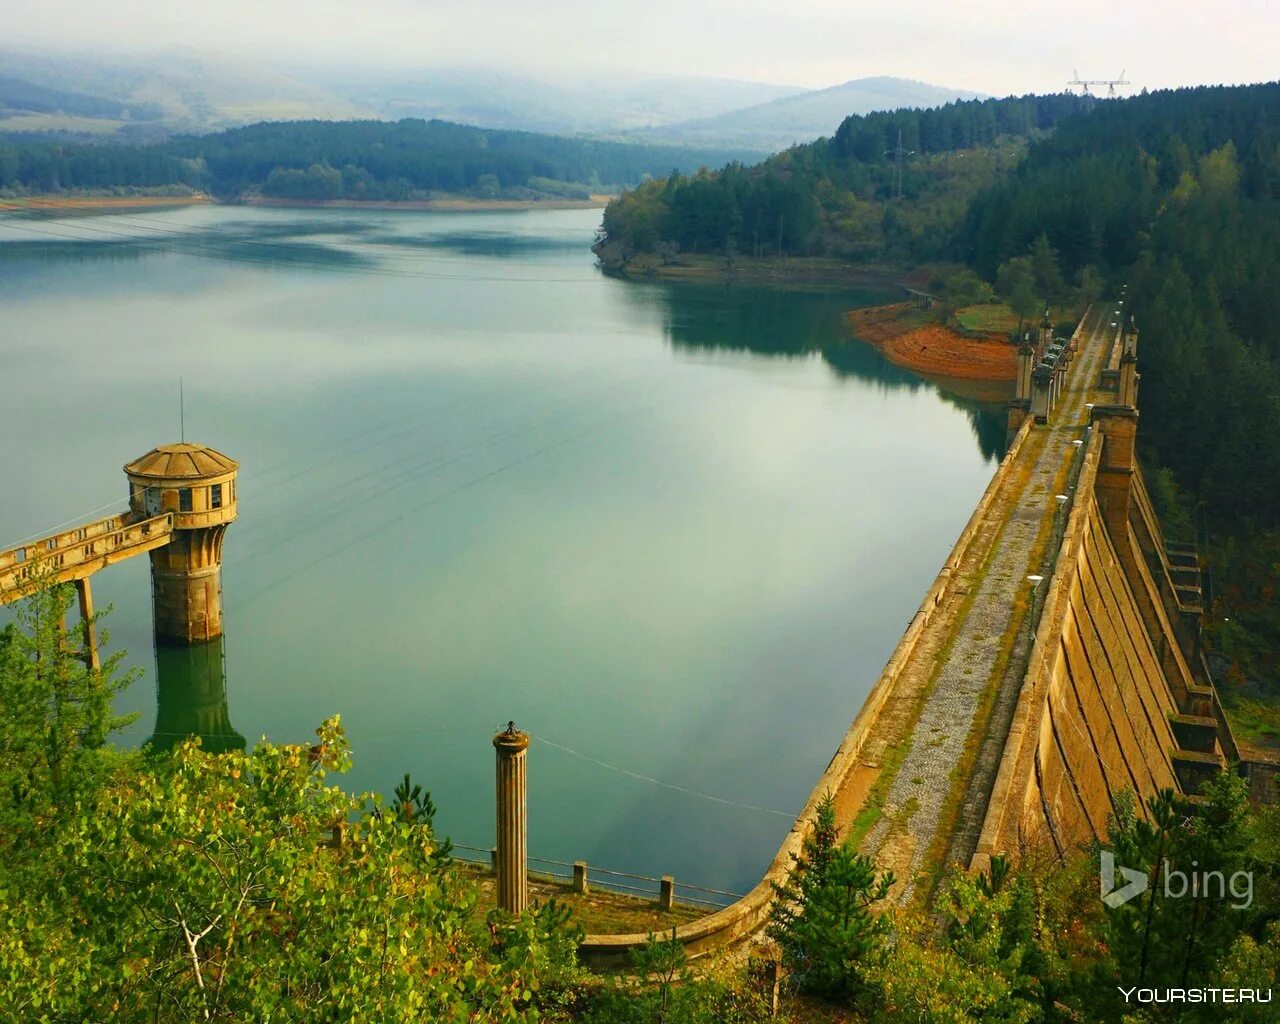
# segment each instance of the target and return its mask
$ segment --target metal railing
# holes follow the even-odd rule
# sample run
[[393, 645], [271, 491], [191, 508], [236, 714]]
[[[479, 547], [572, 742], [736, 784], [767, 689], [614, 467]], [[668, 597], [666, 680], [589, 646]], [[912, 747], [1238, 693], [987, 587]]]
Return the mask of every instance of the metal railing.
[[0, 553], [0, 604], [22, 597], [30, 583], [45, 572], [54, 582], [64, 582], [84, 576], [105, 564], [166, 542], [173, 530], [173, 513], [165, 513], [146, 519], [134, 519], [128, 514], [112, 516], [99, 521], [31, 541]]
[[[660, 905], [667, 905], [671, 902], [720, 909], [742, 898], [742, 894], [675, 880], [672, 876], [655, 877], [589, 865], [585, 862], [568, 862], [554, 859], [528, 856], [533, 877], [546, 878], [575, 889], [588, 884], [624, 895], [650, 896]], [[463, 854], [456, 858], [473, 864], [485, 864], [492, 868], [496, 861], [496, 851], [453, 842], [452, 849]]]

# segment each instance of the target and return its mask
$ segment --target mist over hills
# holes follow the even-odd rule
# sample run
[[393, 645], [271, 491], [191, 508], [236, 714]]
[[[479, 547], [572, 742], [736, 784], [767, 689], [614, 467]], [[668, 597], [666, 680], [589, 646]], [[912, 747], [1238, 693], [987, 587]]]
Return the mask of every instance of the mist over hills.
[[503, 129], [765, 153], [831, 133], [847, 114], [909, 106], [932, 106], [978, 94], [894, 78], [863, 78], [822, 90], [748, 81], [626, 71], [556, 72], [454, 68], [398, 70], [310, 65], [279, 65], [186, 53], [123, 57], [0, 49], [0, 133], [46, 133], [75, 138], [98, 136], [116, 141], [160, 139], [178, 133], [203, 133], [262, 121], [424, 118]]
[[924, 108], [940, 106], [956, 100], [987, 98], [982, 93], [946, 88], [900, 78], [879, 76], [852, 80], [826, 89], [807, 91], [716, 115], [692, 119], [630, 134], [633, 138], [675, 144], [728, 146], [768, 152], [774, 152], [833, 133], [846, 116], [905, 108]]
[[373, 116], [390, 119], [409, 117], [435, 118], [490, 127], [563, 134], [615, 135], [632, 130], [651, 128], [693, 117], [714, 117], [747, 106], [805, 93], [805, 89], [750, 81], [630, 72], [535, 73], [472, 68], [445, 68], [395, 73], [382, 71], [313, 69], [302, 72], [326, 89], [370, 111]]

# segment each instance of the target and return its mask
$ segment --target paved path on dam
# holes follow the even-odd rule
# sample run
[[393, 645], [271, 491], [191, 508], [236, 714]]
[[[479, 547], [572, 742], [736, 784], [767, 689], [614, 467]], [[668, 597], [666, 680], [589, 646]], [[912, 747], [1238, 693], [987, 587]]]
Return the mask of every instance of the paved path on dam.
[[[874, 737], [864, 749], [857, 771], [865, 782], [848, 787], [836, 804], [848, 807], [842, 824], [853, 827], [862, 849], [897, 876], [900, 903], [928, 890], [945, 862], [968, 862], [965, 850], [977, 837], [1016, 699], [1030, 637], [1031, 574], [1044, 574], [1044, 557], [1066, 515], [1055, 496], [1068, 486], [1068, 469], [1087, 420], [1087, 401], [1104, 401], [1095, 390], [1111, 336], [1109, 307], [1090, 315], [1060, 397], [1047, 425], [1033, 426], [1000, 483], [955, 574], [958, 579], [912, 653]], [[852, 799], [862, 804], [861, 825], [850, 821]]]

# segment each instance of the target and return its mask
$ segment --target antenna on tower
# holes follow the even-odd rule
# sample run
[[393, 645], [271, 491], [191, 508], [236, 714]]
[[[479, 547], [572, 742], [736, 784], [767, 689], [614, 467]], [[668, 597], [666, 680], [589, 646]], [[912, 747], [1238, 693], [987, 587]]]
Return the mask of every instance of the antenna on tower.
[[185, 444], [185, 409], [184, 382], [182, 377], [180, 377], [180, 441]]

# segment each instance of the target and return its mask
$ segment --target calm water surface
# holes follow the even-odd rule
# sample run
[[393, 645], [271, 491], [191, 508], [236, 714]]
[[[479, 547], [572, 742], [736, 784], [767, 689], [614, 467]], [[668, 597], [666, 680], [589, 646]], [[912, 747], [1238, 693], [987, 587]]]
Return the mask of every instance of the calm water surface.
[[123, 703], [142, 714], [123, 742], [167, 741], [194, 729], [223, 747], [245, 737], [305, 742], [321, 719], [340, 711], [355, 750], [351, 787], [389, 791], [407, 770], [434, 792], [442, 829], [464, 845], [492, 844], [492, 732], [510, 718], [536, 735], [530, 756], [530, 852], [743, 891], [757, 880], [852, 719], [989, 479], [1001, 437], [998, 417], [955, 401], [842, 337], [839, 312], [883, 295], [618, 282], [600, 275], [588, 250], [598, 211], [467, 214], [236, 209], [219, 207], [57, 219], [0, 219], [0, 377], [4, 382], [6, 443], [0, 447], [0, 546], [93, 510], [99, 516], [125, 504], [124, 462], [179, 435], [178, 378], [185, 378], [187, 436], [240, 459], [239, 519], [228, 531], [224, 560], [225, 642], [193, 651], [152, 651], [147, 559], [136, 558], [93, 577], [112, 642], [146, 673]]

